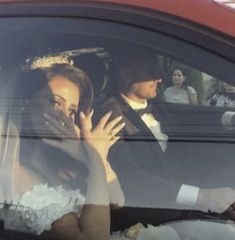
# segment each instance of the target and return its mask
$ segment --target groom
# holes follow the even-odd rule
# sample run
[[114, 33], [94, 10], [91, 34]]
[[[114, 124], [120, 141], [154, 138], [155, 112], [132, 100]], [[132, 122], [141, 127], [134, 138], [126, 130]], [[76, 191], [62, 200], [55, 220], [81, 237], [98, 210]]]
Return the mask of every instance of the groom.
[[235, 201], [235, 193], [234, 189], [223, 188], [217, 189], [201, 189], [197, 186], [176, 182], [174, 177], [183, 172], [173, 173], [171, 167], [169, 159], [172, 157], [170, 149], [168, 138], [164, 131], [169, 131], [168, 127], [170, 120], [164, 105], [157, 104], [153, 107], [148, 101], [155, 98], [157, 94], [158, 87], [162, 80], [160, 71], [152, 54], [147, 52], [133, 52], [127, 52], [126, 56], [119, 58], [118, 64], [117, 85], [118, 93], [106, 101], [97, 112], [106, 112], [111, 110], [114, 116], [122, 116], [123, 120], [126, 124], [122, 132], [121, 140], [112, 147], [109, 157], [111, 164], [117, 173], [124, 191], [126, 200], [126, 206], [169, 208], [186, 207], [187, 206], [192, 209], [196, 206], [217, 211], [222, 211], [227, 209]]

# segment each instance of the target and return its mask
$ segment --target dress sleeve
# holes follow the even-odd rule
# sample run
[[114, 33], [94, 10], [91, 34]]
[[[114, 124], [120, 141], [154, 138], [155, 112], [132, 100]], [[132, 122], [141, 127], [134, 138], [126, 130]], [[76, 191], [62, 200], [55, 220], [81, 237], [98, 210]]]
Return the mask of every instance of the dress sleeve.
[[169, 88], [166, 88], [166, 89], [163, 94], [163, 98], [165, 101], [168, 97]]
[[81, 194], [79, 190], [66, 190], [61, 186], [54, 188], [44, 184], [42, 185], [35, 186], [33, 190], [24, 194], [21, 199], [20, 205], [24, 206], [27, 210], [24, 214], [23, 218], [25, 223], [25, 227], [28, 232], [34, 233], [38, 235], [45, 231], [51, 230], [52, 223], [61, 218], [65, 215], [69, 213], [74, 213], [79, 215], [81, 207], [84, 204], [85, 200], [84, 196]]
[[188, 90], [191, 95], [193, 95], [197, 94], [196, 90], [192, 87], [188, 86]]

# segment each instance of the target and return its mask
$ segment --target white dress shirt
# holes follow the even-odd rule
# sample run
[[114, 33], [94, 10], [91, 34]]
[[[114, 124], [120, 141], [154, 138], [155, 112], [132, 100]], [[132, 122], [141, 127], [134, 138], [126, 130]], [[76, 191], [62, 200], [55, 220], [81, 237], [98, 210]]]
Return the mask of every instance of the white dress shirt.
[[[146, 125], [152, 133], [157, 140], [163, 152], [166, 150], [167, 144], [168, 136], [163, 133], [162, 133], [161, 129], [160, 122], [156, 120], [154, 116], [150, 113], [146, 113], [141, 116], [142, 121], [146, 124]], [[144, 109], [147, 107], [147, 101], [146, 101], [143, 103], [136, 102], [126, 97], [125, 95], [121, 94], [122, 97], [128, 104], [133, 110], [137, 110]]]
[[[146, 113], [141, 116], [141, 118], [146, 125], [150, 130], [158, 142], [163, 152], [165, 152], [167, 146], [168, 136], [163, 133], [162, 133], [160, 124], [151, 113]], [[199, 188], [198, 187], [184, 184], [183, 183], [178, 193], [176, 198], [176, 202], [192, 206], [195, 205], [198, 197], [199, 192]], [[132, 100], [125, 96], [125, 95], [121, 94], [121, 96], [124, 100], [133, 110], [137, 110], [144, 109], [146, 108], [148, 104], [146, 100], [144, 103], [142, 103], [136, 102]]]

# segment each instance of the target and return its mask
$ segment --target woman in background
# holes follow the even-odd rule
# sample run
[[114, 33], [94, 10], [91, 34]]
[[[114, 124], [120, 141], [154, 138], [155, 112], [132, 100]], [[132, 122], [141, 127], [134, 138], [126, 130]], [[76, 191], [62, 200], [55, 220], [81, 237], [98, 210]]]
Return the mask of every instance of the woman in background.
[[187, 85], [186, 80], [186, 74], [184, 70], [178, 68], [173, 71], [172, 80], [174, 84], [174, 85], [166, 89], [163, 95], [164, 100], [168, 102], [175, 103], [188, 104], [197, 105], [198, 103], [198, 99], [196, 90], [192, 87]]

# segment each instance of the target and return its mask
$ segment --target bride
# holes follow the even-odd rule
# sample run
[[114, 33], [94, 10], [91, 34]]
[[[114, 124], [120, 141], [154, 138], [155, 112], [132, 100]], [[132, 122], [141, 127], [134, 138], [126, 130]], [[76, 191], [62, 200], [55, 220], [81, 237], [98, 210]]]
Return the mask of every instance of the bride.
[[[5, 228], [17, 230], [40, 235], [52, 236], [58, 239], [68, 240], [72, 239], [99, 240], [109, 239], [110, 223], [110, 206], [123, 206], [124, 198], [117, 176], [107, 161], [107, 154], [111, 146], [119, 139], [118, 134], [125, 124], [121, 122], [121, 117], [110, 120], [111, 112], [104, 115], [96, 126], [92, 126], [92, 112], [90, 108], [92, 97], [92, 89], [88, 78], [84, 72], [66, 63], [43, 67], [38, 67], [23, 74], [17, 83], [12, 97], [6, 92], [7, 97], [4, 106], [7, 106], [6, 115], [0, 119], [0, 125], [2, 134], [1, 141], [0, 200], [4, 203], [1, 209], [1, 217], [4, 221]], [[9, 112], [8, 105], [12, 105]]]

